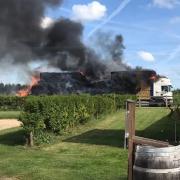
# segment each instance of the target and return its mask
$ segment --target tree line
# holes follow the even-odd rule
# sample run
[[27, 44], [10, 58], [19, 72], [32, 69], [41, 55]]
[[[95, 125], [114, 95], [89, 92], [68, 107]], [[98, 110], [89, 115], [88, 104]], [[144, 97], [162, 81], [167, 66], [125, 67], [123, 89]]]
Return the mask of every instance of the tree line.
[[0, 95], [16, 95], [17, 92], [22, 89], [26, 87], [26, 85], [18, 84], [8, 84], [0, 83]]

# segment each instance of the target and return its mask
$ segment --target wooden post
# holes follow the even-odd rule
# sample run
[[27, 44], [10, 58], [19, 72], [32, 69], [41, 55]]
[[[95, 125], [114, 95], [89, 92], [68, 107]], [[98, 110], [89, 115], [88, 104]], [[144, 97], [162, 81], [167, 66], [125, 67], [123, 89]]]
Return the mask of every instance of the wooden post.
[[34, 133], [30, 132], [29, 137], [29, 145], [31, 148], [34, 144], [33, 138], [33, 134]]
[[174, 135], [175, 141], [176, 144], [177, 142], [177, 122], [175, 117], [174, 120], [174, 133], [175, 137]]
[[124, 149], [127, 149], [128, 145], [127, 146], [129, 134], [128, 129], [129, 131], [128, 124], [128, 111], [129, 113], [127, 105], [127, 101], [126, 100], [125, 113], [125, 129], [124, 142]]
[[129, 136], [128, 143], [128, 180], [133, 180], [133, 172], [134, 156], [134, 147], [133, 138], [135, 135], [135, 108], [136, 106], [134, 101], [129, 100], [127, 101], [128, 117], [127, 115], [128, 127]]
[[166, 107], [168, 107], [168, 102], [167, 95], [165, 99]]
[[141, 107], [141, 100], [140, 95], [138, 100], [139, 104], [139, 107]]

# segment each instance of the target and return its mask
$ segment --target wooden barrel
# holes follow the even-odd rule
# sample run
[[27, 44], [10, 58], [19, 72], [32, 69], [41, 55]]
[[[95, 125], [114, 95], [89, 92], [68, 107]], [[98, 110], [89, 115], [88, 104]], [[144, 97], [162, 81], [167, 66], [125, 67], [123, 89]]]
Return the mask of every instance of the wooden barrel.
[[135, 156], [135, 160], [133, 170], [133, 174], [134, 180], [180, 180], [180, 146], [169, 147], [165, 148], [156, 148], [148, 146], [137, 146]]

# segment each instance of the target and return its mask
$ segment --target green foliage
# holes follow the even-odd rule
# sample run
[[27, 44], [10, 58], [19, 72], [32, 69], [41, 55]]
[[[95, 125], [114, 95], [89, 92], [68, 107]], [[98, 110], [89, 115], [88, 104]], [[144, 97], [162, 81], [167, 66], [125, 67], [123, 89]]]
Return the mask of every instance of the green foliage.
[[0, 96], [0, 109], [1, 111], [14, 110], [21, 110], [24, 104], [25, 98], [21, 97], [13, 96]]
[[180, 93], [174, 93], [173, 102], [174, 100], [174, 104], [177, 108], [178, 107], [180, 106]]
[[35, 139], [39, 142], [48, 142], [50, 138], [48, 134], [54, 134], [59, 135], [63, 133], [63, 132], [76, 126], [79, 124], [83, 124], [87, 122], [91, 119], [95, 119], [104, 114], [114, 112], [119, 109], [124, 107], [126, 100], [130, 98], [132, 99], [136, 98], [134, 96], [124, 95], [113, 95], [97, 95], [93, 96], [89, 95], [81, 95], [59, 96], [31, 96], [27, 98], [24, 104], [24, 111], [20, 114], [20, 119], [23, 123], [23, 126], [27, 133], [33, 132]]
[[137, 100], [137, 97], [135, 95], [131, 95], [125, 94], [127, 95], [112, 94], [107, 94], [103, 96], [113, 99], [115, 108], [116, 108], [116, 110], [123, 108], [125, 108], [125, 103], [127, 100], [128, 99], [133, 100]]
[[171, 115], [174, 120], [177, 120], [178, 119], [179, 121], [180, 117], [180, 92], [179, 91], [175, 91], [177, 92], [174, 92], [173, 103], [174, 105], [172, 109], [171, 107]]

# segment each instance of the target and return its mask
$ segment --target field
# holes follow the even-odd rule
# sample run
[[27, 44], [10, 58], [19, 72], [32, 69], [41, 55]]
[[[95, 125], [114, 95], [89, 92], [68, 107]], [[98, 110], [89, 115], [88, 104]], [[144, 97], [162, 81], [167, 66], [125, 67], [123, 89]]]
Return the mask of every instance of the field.
[[[0, 166], [0, 177], [9, 177], [14, 179], [39, 180], [43, 179], [48, 180], [86, 180], [123, 180], [127, 179], [127, 150], [123, 150], [124, 122], [124, 118], [125, 114], [123, 110], [116, 113], [102, 118], [96, 121], [92, 121], [83, 126], [81, 126], [73, 130], [73, 132], [65, 134], [61, 137], [57, 137], [52, 144], [46, 145], [41, 145], [40, 147], [28, 148], [24, 146], [23, 130], [20, 128], [0, 131], [0, 157], [1, 161]], [[170, 140], [173, 144], [174, 138], [174, 121], [169, 115], [169, 110], [165, 108], [138, 108], [136, 114], [137, 124], [136, 122], [137, 130], [137, 134], [143, 136], [163, 140]], [[180, 130], [180, 122], [178, 125], [178, 130]]]

